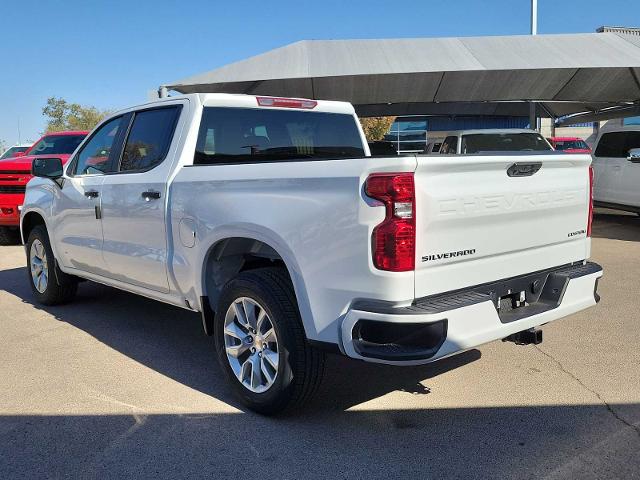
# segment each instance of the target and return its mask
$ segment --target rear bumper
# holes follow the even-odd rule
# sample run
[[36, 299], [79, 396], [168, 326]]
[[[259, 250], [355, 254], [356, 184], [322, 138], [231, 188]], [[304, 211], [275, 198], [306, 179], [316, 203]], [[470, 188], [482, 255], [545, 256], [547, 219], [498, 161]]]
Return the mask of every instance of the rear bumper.
[[[348, 311], [341, 325], [342, 349], [350, 357], [372, 362], [406, 365], [426, 363], [538, 326], [574, 313], [596, 304], [600, 300], [596, 291], [598, 279], [602, 276], [602, 268], [594, 262], [563, 266], [418, 300], [412, 306], [397, 308], [374, 302], [359, 302]], [[517, 297], [521, 291], [526, 300], [526, 306], [511, 309], [511, 297]]]

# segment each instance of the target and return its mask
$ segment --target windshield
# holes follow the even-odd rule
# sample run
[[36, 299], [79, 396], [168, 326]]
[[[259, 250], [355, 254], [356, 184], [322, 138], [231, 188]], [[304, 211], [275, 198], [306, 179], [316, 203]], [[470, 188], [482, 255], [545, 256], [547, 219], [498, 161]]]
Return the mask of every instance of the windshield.
[[463, 136], [461, 152], [464, 154], [484, 152], [511, 151], [552, 151], [551, 147], [540, 134], [522, 132], [524, 133], [502, 133], [472, 134]]
[[580, 139], [573, 140], [564, 140], [560, 141], [560, 140], [555, 141], [555, 150], [559, 150], [580, 149], [589, 150], [589, 147], [586, 142]]
[[326, 159], [347, 158], [364, 156], [363, 144], [355, 119], [352, 115], [308, 111], [211, 107], [204, 107], [197, 144], [194, 163], [203, 164], [273, 161], [289, 159], [320, 158]]
[[37, 142], [31, 149], [28, 154], [31, 155], [44, 155], [67, 154], [71, 154], [87, 135], [48, 135]]
[[8, 149], [0, 156], [0, 159], [10, 158], [14, 156], [14, 154], [26, 151], [29, 147], [27, 146], [16, 146]]

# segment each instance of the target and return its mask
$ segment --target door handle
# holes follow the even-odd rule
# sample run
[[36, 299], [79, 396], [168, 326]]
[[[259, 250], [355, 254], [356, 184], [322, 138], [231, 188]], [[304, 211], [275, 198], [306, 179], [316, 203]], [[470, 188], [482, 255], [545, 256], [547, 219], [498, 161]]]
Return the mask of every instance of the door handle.
[[161, 195], [160, 192], [156, 191], [146, 191], [142, 193], [142, 197], [147, 201], [160, 199]]
[[87, 198], [98, 198], [99, 196], [99, 192], [95, 190], [87, 190], [89, 191], [85, 191], [84, 194]]

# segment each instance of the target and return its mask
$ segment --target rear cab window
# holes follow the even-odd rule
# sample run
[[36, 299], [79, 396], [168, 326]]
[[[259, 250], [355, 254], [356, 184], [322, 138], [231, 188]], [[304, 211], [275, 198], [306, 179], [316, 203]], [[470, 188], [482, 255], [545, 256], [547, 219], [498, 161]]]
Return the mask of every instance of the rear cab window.
[[349, 114], [256, 108], [212, 107], [205, 107], [202, 116], [194, 160], [194, 165], [267, 162], [304, 159], [338, 159], [360, 157], [365, 155], [362, 139], [354, 117]]

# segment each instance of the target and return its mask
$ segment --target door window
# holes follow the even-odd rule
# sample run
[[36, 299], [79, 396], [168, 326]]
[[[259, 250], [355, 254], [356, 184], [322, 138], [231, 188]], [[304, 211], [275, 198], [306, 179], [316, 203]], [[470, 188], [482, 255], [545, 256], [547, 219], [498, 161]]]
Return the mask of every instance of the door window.
[[442, 154], [457, 154], [457, 148], [458, 136], [448, 136], [444, 141], [441, 147], [440, 152]]
[[625, 132], [615, 132], [603, 134], [599, 142], [595, 152], [595, 157], [626, 158], [630, 149], [636, 148], [640, 148], [640, 131], [629, 131]]
[[162, 163], [168, 151], [178, 115], [179, 106], [174, 106], [136, 112], [130, 132], [125, 145], [120, 165], [120, 172], [126, 172], [147, 171]]
[[94, 133], [90, 139], [82, 148], [76, 157], [75, 167], [73, 171], [75, 175], [80, 175], [103, 174], [110, 171], [112, 163], [109, 159], [117, 153], [111, 151], [115, 146], [115, 141], [123, 123], [123, 117], [117, 117], [107, 122]]

